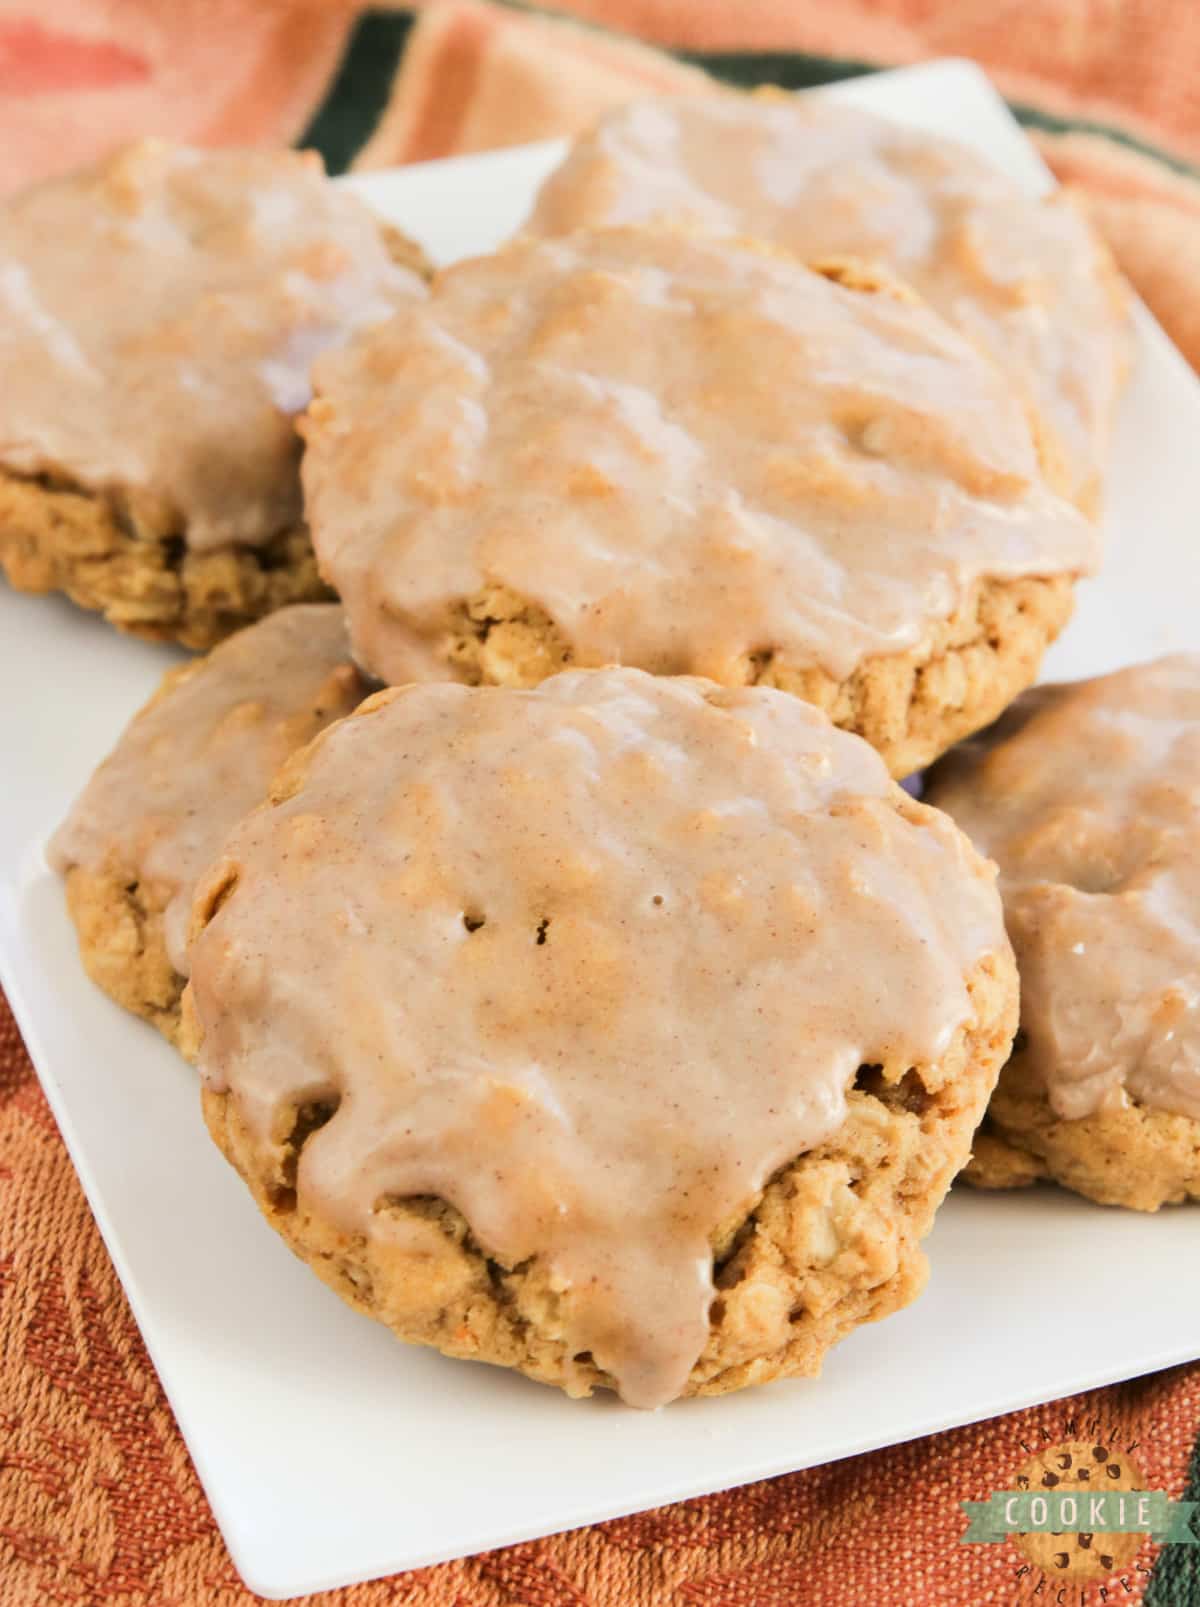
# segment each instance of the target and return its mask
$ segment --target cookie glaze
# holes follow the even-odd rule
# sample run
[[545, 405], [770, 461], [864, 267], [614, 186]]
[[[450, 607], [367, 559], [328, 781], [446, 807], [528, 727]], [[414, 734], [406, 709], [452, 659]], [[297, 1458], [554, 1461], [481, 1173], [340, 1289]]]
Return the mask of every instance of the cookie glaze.
[[1132, 352], [1126, 295], [1106, 248], [1081, 211], [1066, 198], [1036, 199], [965, 147], [828, 99], [768, 92], [642, 101], [619, 108], [574, 144], [564, 164], [544, 183], [528, 225], [532, 232], [557, 236], [581, 227], [656, 221], [685, 222], [727, 234], [749, 234], [776, 242], [805, 259], [849, 253], [888, 264], [960, 330], [990, 354], [1038, 411], [1056, 445], [1070, 492], [1084, 506], [1098, 502], [1116, 401]]
[[964, 745], [935, 771], [926, 799], [949, 812], [981, 850], [998, 862], [1008, 927], [1021, 971], [1023, 1058], [1045, 1087], [1051, 1107], [1062, 1119], [1075, 1120], [1130, 1101], [1200, 1120], [1200, 655], [1184, 653], [1076, 684], [1038, 688], [1024, 697], [983, 737]]
[[387, 683], [460, 674], [453, 650], [465, 616], [498, 590], [545, 618], [556, 645], [540, 670], [619, 663], [744, 685], [764, 654], [845, 677], [865, 659], [910, 648], [958, 608], [983, 578], [1086, 573], [1099, 556], [1095, 528], [1045, 483], [1025, 413], [993, 366], [914, 298], [844, 266], [828, 278], [782, 253], [668, 231], [627, 229], [524, 242], [442, 273], [431, 296], [316, 365], [316, 397], [303, 422], [305, 504], [322, 569], [343, 598], [358, 659]]
[[352, 712], [370, 688], [351, 661], [341, 608], [331, 603], [289, 607], [234, 635], [168, 685], [130, 722], [111, 755], [101, 764], [49, 845], [48, 858], [61, 874], [78, 865], [97, 872], [120, 867], [121, 874], [170, 890], [163, 914], [163, 933], [169, 960], [181, 976], [188, 974], [187, 937], [191, 903], [197, 879], [213, 860], [232, 825], [265, 797], [270, 781], [283, 761], [332, 721]]
[[380, 693], [295, 759], [269, 803], [241, 823], [198, 892], [191, 986], [202, 1072], [211, 1090], [230, 1094], [252, 1136], [277, 1142], [315, 1102], [337, 1108], [300, 1150], [294, 1205], [346, 1234], [406, 1245], [413, 1228], [381, 1208], [391, 1199], [434, 1196], [457, 1207], [484, 1253], [510, 1268], [534, 1256], [549, 1262], [571, 1356], [591, 1355], [633, 1404], [657, 1406], [680, 1393], [709, 1333], [713, 1242], [720, 1228], [749, 1214], [773, 1173], [838, 1130], [858, 1068], [934, 1066], [974, 1016], [966, 978], [989, 956], [1009, 957], [993, 872], [947, 819], [906, 797], [873, 751], [789, 694], [609, 670], [560, 674], [533, 691], [426, 684]]
[[419, 277], [391, 260], [377, 221], [355, 197], [328, 184], [318, 156], [284, 151], [196, 151], [145, 140], [83, 172], [48, 181], [5, 202], [0, 216], [0, 467], [113, 497], [138, 535], [179, 538], [197, 550], [264, 543], [300, 521], [299, 446], [291, 419], [309, 400], [309, 366], [315, 355], [423, 290]]

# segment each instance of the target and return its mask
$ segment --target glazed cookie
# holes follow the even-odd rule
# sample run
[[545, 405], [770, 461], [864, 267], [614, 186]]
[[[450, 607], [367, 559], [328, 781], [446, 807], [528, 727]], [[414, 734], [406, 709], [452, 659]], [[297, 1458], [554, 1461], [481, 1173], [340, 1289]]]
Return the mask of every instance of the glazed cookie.
[[302, 520], [294, 414], [309, 400], [309, 365], [316, 354], [424, 290], [411, 265], [416, 248], [379, 224], [357, 198], [328, 184], [317, 156], [282, 151], [200, 152], [144, 141], [87, 171], [40, 185], [0, 206], [0, 564], [14, 587], [35, 592], [60, 590], [134, 634], [201, 647], [282, 604], [325, 596]]
[[662, 230], [629, 229], [518, 243], [440, 275], [431, 296], [317, 365], [317, 395], [303, 423], [305, 495], [321, 569], [345, 601], [357, 657], [386, 683], [454, 676], [464, 681], [527, 686], [562, 668], [624, 663], [662, 674], [698, 673], [725, 684], [769, 684], [797, 693], [873, 744], [902, 776], [995, 716], [1034, 677], [1043, 649], [1069, 615], [1074, 577], [1094, 567], [1099, 539], [1090, 523], [1047, 485], [1025, 414], [994, 367], [910, 293], [858, 264], [809, 269], [781, 251]]
[[50, 844], [50, 861], [65, 877], [67, 898], [85, 966], [93, 980], [121, 1005], [153, 1022], [173, 1042], [178, 1036], [180, 999], [188, 969], [185, 938], [196, 880], [213, 860], [232, 826], [265, 796], [272, 777], [283, 761], [330, 723], [354, 710], [369, 689], [350, 659], [342, 611], [333, 603], [292, 606], [231, 637], [208, 655], [169, 671], [157, 693], [128, 726], [111, 755], [101, 765]]
[[747, 233], [777, 242], [806, 259], [848, 253], [887, 263], [995, 360], [1039, 414], [1075, 501], [1092, 513], [1098, 508], [1115, 406], [1132, 355], [1127, 298], [1109, 251], [1081, 211], [1065, 197], [1033, 198], [982, 158], [961, 146], [829, 99], [770, 92], [636, 102], [621, 108], [580, 139], [540, 193], [528, 228], [554, 236], [580, 227], [674, 220], [730, 234]]
[[184, 1030], [201, 1063], [209, 1128], [283, 1238], [343, 1297], [411, 1341], [514, 1368], [577, 1396], [606, 1385], [642, 1407], [819, 1369], [824, 1350], [860, 1323], [887, 1315], [919, 1292], [926, 1270], [919, 1243], [969, 1146], [1016, 1022], [1016, 980], [992, 871], [947, 819], [904, 795], [869, 748], [787, 694], [606, 669], [561, 674], [532, 691], [421, 684], [379, 693], [287, 764], [265, 805], [241, 823], [198, 890]]
[[1009, 1187], [1048, 1177], [1094, 1200], [1146, 1210], [1200, 1196], [1200, 655], [1180, 655], [1086, 682], [1038, 689], [1021, 700], [992, 731], [953, 755], [934, 773], [925, 796], [952, 815], [981, 849], [998, 861], [1008, 927], [1019, 960], [1022, 1000], [1020, 1045], [1002, 1075], [966, 1177], [983, 1187]]

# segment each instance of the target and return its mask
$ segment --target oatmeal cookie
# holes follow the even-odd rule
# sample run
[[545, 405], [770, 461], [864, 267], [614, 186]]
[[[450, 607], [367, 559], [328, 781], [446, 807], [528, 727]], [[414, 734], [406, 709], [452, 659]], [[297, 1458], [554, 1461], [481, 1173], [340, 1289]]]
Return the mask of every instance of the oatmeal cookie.
[[198, 890], [183, 1034], [201, 1064], [209, 1129], [286, 1243], [344, 1298], [410, 1341], [513, 1368], [579, 1396], [603, 1385], [642, 1407], [818, 1370], [825, 1350], [852, 1329], [912, 1300], [926, 1277], [920, 1241], [969, 1145], [1015, 1027], [1016, 982], [993, 873], [950, 822], [892, 784], [877, 754], [802, 701], [777, 691], [605, 670], [565, 672], [532, 690], [418, 684], [379, 693], [285, 765], [267, 802], [238, 826]]
[[88, 171], [38, 185], [0, 206], [0, 567], [18, 590], [60, 591], [133, 634], [205, 648], [232, 630], [284, 604], [326, 597], [302, 518], [294, 414], [307, 403], [312, 357], [424, 290], [411, 264], [414, 247], [380, 224], [355, 197], [328, 184], [317, 157], [288, 152], [194, 151], [151, 140], [120, 151]]
[[563, 165], [544, 183], [528, 226], [535, 234], [560, 235], [581, 227], [677, 220], [727, 234], [752, 234], [784, 245], [803, 259], [848, 253], [886, 263], [996, 362], [1039, 415], [1074, 499], [1090, 513], [1099, 507], [1115, 407], [1132, 355], [1128, 297], [1107, 246], [1068, 196], [1033, 197], [980, 156], [958, 144], [824, 97], [766, 92], [637, 102], [619, 108], [574, 143]]
[[1069, 614], [1074, 580], [1098, 561], [1097, 530], [1048, 482], [1036, 432], [996, 368], [886, 272], [845, 260], [809, 269], [781, 249], [637, 227], [523, 242], [440, 275], [430, 297], [317, 364], [316, 395], [303, 422], [305, 499], [322, 572], [344, 599], [357, 657], [386, 683], [453, 676], [468, 683], [528, 686], [565, 666], [631, 665], [659, 674], [700, 674], [727, 685], [769, 684], [800, 694], [876, 747], [901, 776], [995, 716], [1035, 675], [1042, 652]]
[[983, 1187], [1016, 1187], [1044, 1176], [1099, 1202], [1147, 1210], [1200, 1195], [1200, 654], [1169, 657], [1090, 681], [1038, 689], [1026, 696], [988, 733], [947, 758], [930, 776], [925, 798], [945, 810], [1000, 867], [1000, 883], [1021, 977], [1022, 1027], [1017, 1049], [1001, 1076], [966, 1178]]
[[189, 966], [185, 946], [193, 888], [233, 825], [266, 795], [269, 782], [284, 760], [334, 720], [352, 711], [370, 689], [351, 661], [341, 610], [334, 604], [289, 607], [235, 635], [206, 656], [170, 670], [150, 702], [137, 714], [51, 841], [49, 858], [62, 875], [85, 966], [93, 980], [123, 1007], [148, 1019], [173, 1042], [178, 1036], [180, 999]]

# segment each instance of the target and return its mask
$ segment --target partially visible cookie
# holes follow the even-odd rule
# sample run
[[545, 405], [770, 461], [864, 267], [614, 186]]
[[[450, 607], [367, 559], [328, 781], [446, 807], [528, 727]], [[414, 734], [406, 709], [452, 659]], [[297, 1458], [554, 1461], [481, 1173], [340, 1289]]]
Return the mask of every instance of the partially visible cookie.
[[286, 1242], [340, 1295], [408, 1340], [513, 1368], [579, 1396], [604, 1385], [643, 1407], [819, 1370], [824, 1351], [858, 1324], [885, 1316], [918, 1294], [927, 1271], [920, 1241], [969, 1145], [1015, 1026], [1016, 980], [992, 872], [949, 821], [891, 784], [878, 756], [801, 701], [776, 691], [607, 670], [553, 676], [534, 691], [422, 684], [381, 692], [288, 763], [265, 804], [237, 827], [198, 892], [183, 1033], [198, 1050], [209, 1129]]
[[929, 777], [925, 798], [950, 813], [983, 851], [995, 858], [1021, 977], [1023, 1030], [994, 1096], [966, 1178], [984, 1187], [1011, 1187], [1045, 1176], [1095, 1200], [1146, 1210], [1200, 1196], [1200, 655], [1177, 655], [1087, 682], [1038, 689], [1021, 700], [992, 730], [947, 758]]
[[90, 170], [41, 184], [0, 205], [0, 563], [14, 587], [32, 592], [60, 591], [133, 633], [201, 648], [277, 606], [330, 595], [318, 575], [302, 516], [294, 416], [309, 400], [309, 364], [318, 353], [423, 291], [412, 244], [380, 224], [360, 201], [327, 182], [317, 156], [284, 151], [195, 151], [148, 140], [111, 156]]
[[94, 981], [127, 1009], [152, 1021], [173, 1042], [178, 1034], [180, 997], [187, 974], [187, 928], [194, 887], [234, 824], [266, 795], [269, 782], [283, 761], [330, 723], [352, 711], [369, 690], [350, 658], [341, 609], [331, 603], [290, 607], [233, 636], [208, 655], [169, 671], [158, 691], [127, 727], [111, 755], [102, 763], [50, 843], [49, 858], [66, 879], [66, 894], [85, 966]]
[[537, 234], [560, 235], [580, 227], [670, 221], [773, 240], [805, 259], [850, 254], [886, 263], [994, 359], [1038, 414], [1074, 500], [1092, 513], [1099, 505], [1115, 406], [1132, 354], [1127, 295], [1107, 247], [1082, 212], [1066, 197], [1034, 198], [966, 147], [826, 98], [767, 92], [650, 100], [624, 105], [575, 142], [563, 164], [544, 184], [527, 227]]
[[1070, 613], [1073, 585], [1098, 559], [1097, 531], [1051, 484], [1024, 411], [995, 367], [884, 271], [844, 260], [812, 270], [777, 248], [652, 228], [585, 231], [564, 240], [524, 240], [439, 275], [430, 296], [316, 365], [316, 396], [303, 422], [305, 500], [322, 571], [344, 600], [357, 657], [387, 683], [452, 676], [467, 682], [530, 686], [565, 666], [633, 665], [658, 674], [700, 673], [726, 685], [777, 685], [814, 703], [875, 746], [902, 776], [992, 718], [1034, 677], [1043, 651]]

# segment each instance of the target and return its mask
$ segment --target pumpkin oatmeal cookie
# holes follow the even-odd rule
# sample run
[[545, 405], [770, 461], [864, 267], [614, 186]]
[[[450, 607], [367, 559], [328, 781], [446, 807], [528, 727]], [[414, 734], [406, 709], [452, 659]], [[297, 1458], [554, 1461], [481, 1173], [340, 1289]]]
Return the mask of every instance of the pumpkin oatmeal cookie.
[[886, 1316], [920, 1292], [927, 1269], [920, 1242], [969, 1146], [1016, 1024], [1016, 980], [992, 871], [946, 817], [906, 796], [871, 749], [800, 700], [774, 690], [608, 670], [565, 672], [532, 690], [419, 684], [380, 692], [287, 763], [267, 801], [237, 828], [197, 892], [183, 1036], [201, 1064], [209, 1129], [283, 1239], [342, 1297], [410, 1341], [513, 1368], [579, 1396], [601, 1385], [642, 1407], [819, 1370], [826, 1349], [861, 1323]]
[[700, 674], [730, 686], [766, 684], [796, 693], [878, 748], [896, 776], [913, 770], [994, 717], [1035, 675], [1043, 651], [1070, 613], [1074, 581], [1097, 563], [1098, 532], [1050, 483], [1036, 432], [996, 368], [886, 272], [845, 260], [810, 269], [776, 248], [636, 227], [519, 243], [439, 275], [430, 296], [316, 365], [316, 396], [303, 421], [305, 499], [321, 570], [343, 598], [357, 657], [385, 682], [454, 677], [468, 683], [528, 686], [563, 668], [623, 663], [659, 674]]
[[533, 232], [556, 236], [586, 226], [675, 221], [727, 234], [751, 234], [783, 245], [804, 260], [847, 253], [885, 263], [994, 360], [1037, 415], [1072, 497], [1090, 513], [1099, 508], [1115, 409], [1132, 357], [1128, 294], [1107, 246], [1068, 195], [1033, 196], [968, 148], [824, 96], [761, 92], [635, 102], [619, 108], [575, 142], [563, 164], [543, 185], [528, 226]]
[[266, 795], [269, 782], [281, 763], [328, 724], [354, 710], [369, 688], [351, 660], [341, 610], [329, 603], [283, 609], [222, 643], [207, 656], [170, 670], [155, 695], [130, 723], [110, 756], [102, 763], [50, 844], [50, 860], [63, 876], [84, 964], [93, 980], [124, 1007], [148, 1019], [173, 1042], [178, 1036], [180, 999], [188, 969], [186, 942], [190, 905], [197, 879], [215, 857], [231, 827]]
[[37, 185], [0, 207], [0, 563], [12, 586], [31, 592], [60, 591], [130, 633], [201, 647], [284, 604], [326, 597], [302, 517], [294, 416], [309, 400], [309, 366], [315, 355], [423, 292], [412, 244], [380, 224], [355, 197], [330, 185], [316, 156], [282, 151], [196, 151], [148, 140], [119, 152], [87, 171]]
[[1008, 925], [1021, 974], [1022, 1024], [1017, 1050], [1003, 1071], [966, 1178], [982, 1187], [1013, 1187], [1046, 1177], [1099, 1202], [1145, 1210], [1200, 1197], [1200, 656], [1184, 653], [1086, 682], [1035, 689], [989, 732], [949, 757], [933, 774], [925, 798], [947, 811], [998, 866]]

